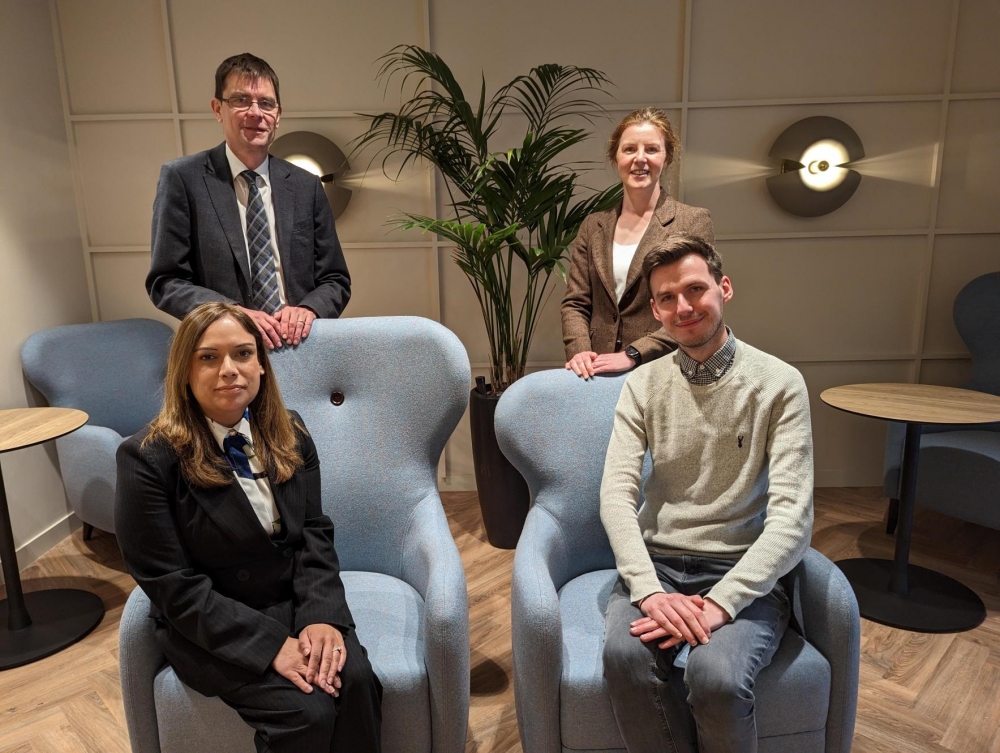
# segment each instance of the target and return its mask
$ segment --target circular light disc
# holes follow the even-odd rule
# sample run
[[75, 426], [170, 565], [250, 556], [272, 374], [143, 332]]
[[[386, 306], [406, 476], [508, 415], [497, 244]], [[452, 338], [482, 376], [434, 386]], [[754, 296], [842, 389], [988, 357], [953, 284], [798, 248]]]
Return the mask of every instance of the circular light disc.
[[319, 177], [324, 175], [323, 171], [318, 162], [310, 157], [302, 154], [295, 154], [284, 158], [289, 162]]
[[814, 143], [805, 150], [799, 160], [805, 167], [798, 171], [802, 182], [809, 188], [815, 191], [828, 191], [840, 185], [847, 177], [849, 169], [840, 166], [850, 160], [847, 149], [838, 141], [831, 139], [824, 139]]

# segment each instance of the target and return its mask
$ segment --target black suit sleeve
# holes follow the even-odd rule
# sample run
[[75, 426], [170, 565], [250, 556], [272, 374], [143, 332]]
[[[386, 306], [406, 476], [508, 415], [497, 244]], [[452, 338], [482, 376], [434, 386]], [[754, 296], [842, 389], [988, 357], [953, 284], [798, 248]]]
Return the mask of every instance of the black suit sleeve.
[[300, 431], [300, 445], [305, 465], [302, 471], [306, 476], [305, 515], [302, 532], [303, 544], [297, 556], [293, 578], [293, 586], [297, 602], [294, 624], [295, 635], [310, 624], [323, 623], [335, 626], [345, 634], [354, 629], [353, 619], [347, 604], [344, 586], [341, 579], [339, 562], [334, 546], [334, 529], [332, 521], [322, 512], [319, 461], [313, 440], [306, 432]]
[[338, 318], [351, 298], [351, 281], [341, 245], [336, 232], [333, 214], [321, 183], [318, 179], [313, 181], [314, 185], [313, 206], [314, 228], [314, 288], [304, 296], [299, 305], [309, 307], [321, 318]]
[[115, 519], [118, 542], [130, 573], [171, 626], [188, 640], [222, 660], [261, 674], [265, 672], [289, 635], [287, 628], [279, 622], [240, 602], [217, 593], [208, 575], [196, 571], [180, 538], [171, 509], [176, 486], [168, 482], [163, 469], [177, 466], [176, 456], [159, 446], [149, 446], [141, 450], [138, 438], [134, 437], [122, 444], [117, 453], [117, 482]]
[[182, 178], [176, 167], [169, 163], [162, 166], [153, 208], [150, 269], [145, 282], [147, 293], [157, 308], [179, 319], [199, 305], [213, 301], [241, 303], [193, 282], [196, 278], [193, 262], [193, 228], [190, 198]]

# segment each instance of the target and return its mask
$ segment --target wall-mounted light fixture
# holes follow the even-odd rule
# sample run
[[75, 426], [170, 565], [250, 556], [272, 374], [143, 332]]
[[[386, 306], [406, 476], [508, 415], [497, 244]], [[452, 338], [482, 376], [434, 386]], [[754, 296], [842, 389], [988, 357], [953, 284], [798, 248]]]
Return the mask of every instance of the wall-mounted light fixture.
[[337, 145], [325, 137], [311, 132], [300, 131], [285, 134], [273, 142], [269, 150], [271, 154], [286, 160], [316, 175], [320, 178], [335, 218], [339, 218], [345, 210], [351, 199], [352, 191], [342, 184], [350, 166], [347, 158]]
[[766, 179], [767, 187], [774, 201], [783, 209], [798, 216], [813, 217], [830, 213], [844, 205], [854, 193], [861, 181], [861, 174], [848, 166], [866, 156], [860, 138], [850, 126], [838, 119], [826, 116], [816, 116], [801, 120], [788, 127], [775, 141], [768, 156], [780, 159], [780, 173]]

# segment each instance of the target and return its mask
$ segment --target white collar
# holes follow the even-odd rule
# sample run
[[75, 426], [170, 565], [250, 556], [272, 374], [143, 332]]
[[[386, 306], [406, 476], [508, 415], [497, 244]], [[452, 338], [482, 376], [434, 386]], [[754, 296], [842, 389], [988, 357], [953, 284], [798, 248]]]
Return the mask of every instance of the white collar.
[[253, 439], [249, 422], [245, 413], [239, 423], [235, 426], [231, 428], [223, 425], [206, 416], [205, 416], [210, 428], [218, 443], [220, 449], [224, 449], [224, 441], [226, 437], [231, 431], [243, 434], [252, 445]]
[[[244, 171], [250, 169], [234, 154], [227, 141], [226, 146], [226, 155], [234, 180]], [[269, 174], [269, 164], [270, 156], [268, 156], [260, 166], [252, 171], [264, 178], [265, 182], [270, 185]]]

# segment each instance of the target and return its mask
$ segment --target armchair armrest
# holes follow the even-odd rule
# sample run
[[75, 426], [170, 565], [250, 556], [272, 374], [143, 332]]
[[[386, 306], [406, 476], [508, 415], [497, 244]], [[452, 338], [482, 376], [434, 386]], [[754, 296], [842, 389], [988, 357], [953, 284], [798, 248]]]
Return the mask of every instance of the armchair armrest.
[[513, 566], [511, 608], [515, 703], [522, 745], [525, 753], [561, 753], [560, 688], [562, 669], [562, 629], [558, 590], [563, 584], [557, 576], [562, 569], [559, 562], [565, 559], [565, 539], [561, 534], [558, 524], [544, 507], [534, 504], [530, 510], [517, 547]]
[[154, 697], [154, 679], [166, 661], [155, 639], [149, 613], [150, 602], [142, 589], [136, 586], [125, 605], [120, 622], [119, 651], [119, 661], [123, 701], [132, 753], [160, 753], [158, 725]]
[[124, 438], [111, 428], [86, 424], [77, 431], [56, 440], [61, 474], [68, 501], [76, 514], [82, 521], [107, 532], [114, 533], [114, 506], [116, 482], [116, 452]]
[[852, 744], [857, 706], [860, 651], [860, 619], [857, 602], [852, 589], [845, 576], [831, 561], [811, 547], [801, 561], [786, 578], [790, 587], [793, 615], [805, 639], [824, 655], [831, 667], [831, 688], [829, 714], [826, 730], [826, 753], [849, 753]]
[[462, 562], [443, 511], [438, 493], [434, 490], [413, 509], [403, 541], [402, 576], [424, 599], [424, 657], [430, 689], [433, 753], [461, 753], [465, 751], [470, 697], [469, 616], [466, 582]]

